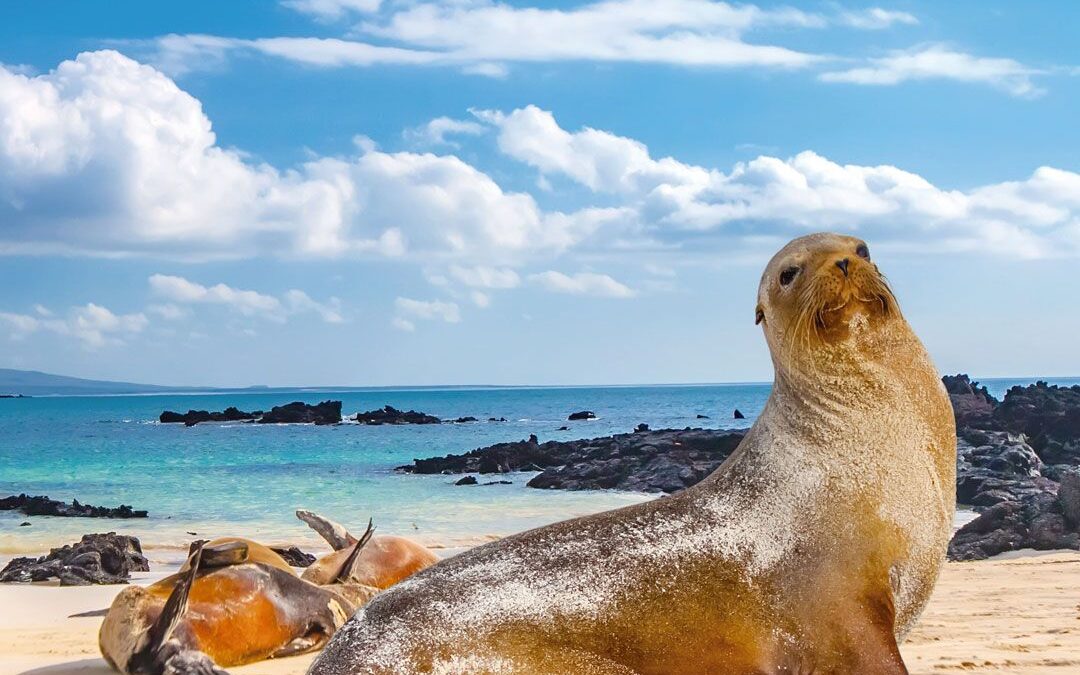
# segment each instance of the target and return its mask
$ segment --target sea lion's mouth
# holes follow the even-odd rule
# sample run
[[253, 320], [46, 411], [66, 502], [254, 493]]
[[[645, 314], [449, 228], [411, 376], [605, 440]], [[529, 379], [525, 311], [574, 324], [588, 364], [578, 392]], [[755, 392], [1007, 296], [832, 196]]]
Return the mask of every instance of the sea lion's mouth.
[[853, 324], [863, 327], [874, 321], [889, 318], [896, 310], [895, 297], [884, 278], [873, 265], [858, 265], [840, 275], [834, 270], [820, 272], [805, 285], [798, 299], [799, 312], [795, 327], [797, 338], [801, 341], [815, 340], [830, 343], [847, 339], [851, 334]]

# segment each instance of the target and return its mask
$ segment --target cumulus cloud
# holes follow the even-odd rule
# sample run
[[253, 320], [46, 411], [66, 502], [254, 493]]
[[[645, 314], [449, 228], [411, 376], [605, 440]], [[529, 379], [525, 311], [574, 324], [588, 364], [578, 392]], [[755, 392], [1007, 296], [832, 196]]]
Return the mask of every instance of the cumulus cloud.
[[447, 323], [458, 323], [461, 319], [459, 306], [455, 303], [437, 300], [423, 301], [399, 296], [395, 301], [395, 307], [401, 320], [411, 324], [412, 319], [427, 320], [441, 320]]
[[637, 294], [633, 289], [607, 275], [588, 272], [584, 272], [570, 275], [555, 271], [546, 271], [541, 273], [530, 275], [529, 280], [552, 292], [580, 295], [589, 295], [601, 297], [624, 298], [632, 298]]
[[454, 156], [366, 150], [352, 158], [318, 157], [290, 171], [251, 162], [239, 151], [219, 147], [200, 103], [161, 73], [110, 50], [79, 55], [48, 74], [30, 77], [0, 68], [0, 217], [6, 225], [0, 236], [0, 253], [77, 253], [114, 256], [148, 254], [190, 259], [277, 255], [317, 257], [362, 256], [510, 256], [539, 249], [559, 250], [574, 243], [592, 228], [596, 213], [564, 214], [542, 212], [530, 194], [506, 192], [487, 175]]
[[72, 308], [64, 318], [53, 318], [52, 314], [42, 315], [38, 311], [38, 316], [6, 312], [0, 312], [0, 324], [7, 325], [9, 338], [18, 340], [40, 332], [47, 332], [74, 338], [86, 348], [93, 350], [109, 345], [123, 344], [125, 339], [142, 332], [150, 322], [143, 313], [117, 315], [106, 307], [93, 303], [88, 304]]
[[930, 45], [910, 50], [894, 51], [885, 57], [870, 59], [869, 64], [845, 70], [822, 73], [818, 78], [826, 82], [881, 86], [890, 86], [909, 81], [939, 79], [990, 85], [1017, 97], [1034, 98], [1044, 94], [1045, 90], [1036, 85], [1032, 78], [1047, 71], [1026, 66], [1012, 59], [980, 57], [951, 49], [943, 45]]
[[895, 24], [914, 25], [919, 23], [918, 18], [907, 12], [885, 9], [878, 7], [874, 7], [863, 10], [849, 10], [841, 11], [839, 15], [840, 23], [854, 28], [866, 30], [879, 30], [889, 28]]
[[737, 164], [728, 171], [687, 164], [671, 158], [653, 159], [644, 143], [587, 127], [577, 132], [561, 129], [550, 112], [531, 106], [510, 112], [478, 112], [478, 117], [498, 128], [498, 145], [504, 153], [549, 175], [561, 175], [596, 192], [616, 195], [623, 201], [621, 242], [627, 246], [643, 243], [677, 247], [692, 242], [695, 249], [732, 254], [740, 244], [768, 243], [822, 228], [855, 232], [902, 247], [922, 250], [930, 241], [936, 250], [982, 251], [1034, 257], [1080, 255], [1080, 174], [1048, 167], [1039, 168], [1027, 180], [988, 185], [967, 191], [942, 189], [916, 174], [891, 166], [841, 165], [808, 150], [786, 159], [764, 156]]
[[382, 4], [380, 0], [281, 0], [282, 5], [301, 13], [310, 15], [323, 20], [334, 20], [343, 18], [354, 13], [362, 14], [376, 12]]
[[517, 287], [520, 283], [520, 276], [511, 268], [498, 268], [487, 266], [464, 267], [457, 265], [452, 265], [449, 270], [450, 275], [458, 281], [468, 286], [489, 289], [509, 289]]
[[[340, 312], [340, 300], [332, 297], [328, 303], [318, 303], [302, 291], [294, 289], [286, 292], [282, 299], [252, 290], [237, 289], [222, 283], [211, 286], [205, 286], [178, 276], [155, 274], [148, 279], [152, 291], [158, 296], [179, 304], [213, 304], [225, 306], [244, 316], [264, 318], [273, 321], [282, 322], [291, 316], [309, 312], [317, 314], [327, 323], [343, 323], [343, 318]], [[156, 305], [152, 310], [166, 318], [180, 318], [176, 316], [167, 316], [181, 309], [172, 305]]]
[[485, 130], [484, 126], [474, 121], [453, 119], [443, 116], [431, 120], [426, 124], [416, 128], [406, 130], [403, 134], [405, 139], [417, 144], [436, 145], [447, 145], [453, 147], [459, 147], [457, 143], [446, 137], [453, 135], [468, 135], [473, 136], [482, 134]]

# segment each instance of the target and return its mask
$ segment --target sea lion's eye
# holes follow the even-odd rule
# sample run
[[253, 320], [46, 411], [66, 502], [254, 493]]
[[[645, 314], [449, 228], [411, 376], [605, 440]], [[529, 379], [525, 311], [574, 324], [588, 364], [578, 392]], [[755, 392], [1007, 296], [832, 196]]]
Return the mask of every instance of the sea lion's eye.
[[869, 259], [870, 255], [869, 250], [866, 244], [861, 244], [857, 246], [855, 251], [857, 256], [865, 259]]
[[799, 272], [800, 268], [795, 265], [784, 270], [779, 277], [780, 284], [783, 286], [788, 286]]

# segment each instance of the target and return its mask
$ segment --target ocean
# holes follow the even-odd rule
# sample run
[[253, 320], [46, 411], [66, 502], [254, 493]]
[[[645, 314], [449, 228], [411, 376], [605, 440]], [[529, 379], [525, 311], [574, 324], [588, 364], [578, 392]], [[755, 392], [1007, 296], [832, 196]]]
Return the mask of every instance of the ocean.
[[[746, 428], [761, 411], [771, 388], [766, 384], [534, 388], [360, 389], [353, 391], [292, 391], [124, 396], [63, 396], [0, 400], [0, 496], [23, 493], [106, 506], [125, 504], [150, 511], [149, 519], [123, 520], [35, 517], [0, 511], [0, 560], [21, 554], [39, 554], [90, 532], [114, 531], [139, 536], [151, 560], [178, 560], [192, 539], [238, 534], [270, 544], [295, 544], [315, 551], [323, 546], [317, 536], [293, 516], [297, 507], [318, 511], [360, 532], [371, 517], [379, 532], [408, 535], [435, 547], [457, 549], [558, 520], [651, 499], [656, 495], [601, 491], [571, 492], [528, 489], [524, 486], [533, 473], [509, 474], [512, 485], [454, 486], [455, 476], [416, 476], [397, 473], [394, 468], [417, 458], [464, 452], [481, 446], [538, 435], [540, 441], [577, 439], [627, 432], [643, 421], [655, 429], [670, 427]], [[388, 405], [421, 411], [447, 419], [473, 415], [481, 422], [417, 426], [202, 424], [190, 428], [156, 422], [162, 410], [221, 409], [263, 410], [295, 400], [313, 403], [326, 399], [343, 400], [343, 416]], [[1010, 385], [1030, 383], [1031, 379], [985, 380], [992, 393], [1000, 398]], [[568, 423], [568, 414], [592, 409], [599, 419]], [[746, 414], [744, 421], [732, 418], [735, 408]], [[1080, 380], [1058, 379], [1052, 383], [1075, 384]], [[487, 422], [488, 417], [506, 417], [507, 422]]]

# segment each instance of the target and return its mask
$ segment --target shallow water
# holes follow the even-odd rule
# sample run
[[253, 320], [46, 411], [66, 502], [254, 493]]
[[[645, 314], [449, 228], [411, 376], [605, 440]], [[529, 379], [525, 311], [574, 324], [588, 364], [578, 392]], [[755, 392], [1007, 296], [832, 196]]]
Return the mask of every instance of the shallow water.
[[[523, 439], [533, 432], [542, 440], [566, 440], [626, 432], [642, 421], [654, 428], [697, 426], [713, 428], [747, 428], [761, 411], [770, 390], [767, 384], [696, 386], [373, 390], [345, 392], [295, 392], [0, 399], [0, 495], [24, 492], [106, 506], [123, 503], [150, 511], [150, 519], [126, 520], [26, 517], [13, 512], [0, 512], [0, 556], [38, 552], [75, 540], [84, 532], [110, 530], [138, 535], [146, 547], [172, 559], [192, 538], [239, 534], [270, 543], [292, 543], [318, 549], [322, 541], [292, 515], [297, 507], [325, 513], [359, 531], [371, 517], [381, 532], [408, 534], [434, 546], [461, 547], [569, 517], [643, 501], [653, 496], [632, 493], [543, 491], [524, 488], [532, 473], [508, 475], [513, 485], [454, 487], [456, 477], [401, 475], [392, 470], [414, 458], [462, 452], [491, 443]], [[442, 417], [505, 417], [510, 421], [414, 426], [202, 424], [191, 428], [156, 423], [161, 410], [222, 409], [232, 404], [244, 410], [265, 409], [297, 399], [312, 403], [331, 398], [342, 400], [344, 415], [388, 405], [419, 410]], [[586, 422], [566, 422], [568, 413], [585, 409], [596, 411], [600, 419]], [[987, 381], [998, 397], [1011, 385], [1027, 381]], [[746, 415], [745, 421], [731, 418], [736, 407]]]

